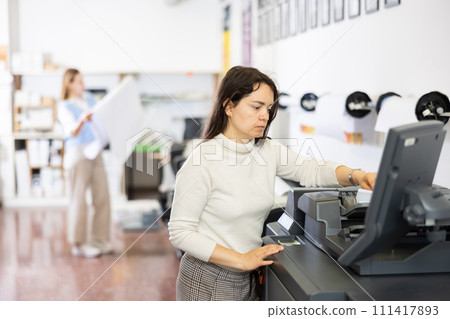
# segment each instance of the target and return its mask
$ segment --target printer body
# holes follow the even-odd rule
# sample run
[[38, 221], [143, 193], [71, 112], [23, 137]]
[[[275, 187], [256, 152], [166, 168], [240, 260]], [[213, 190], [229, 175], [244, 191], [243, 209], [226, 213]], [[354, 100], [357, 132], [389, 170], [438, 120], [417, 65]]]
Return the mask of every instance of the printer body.
[[392, 129], [389, 133], [370, 202], [358, 203], [356, 199], [358, 191], [357, 187], [333, 188], [293, 188], [289, 192], [285, 211], [278, 220], [265, 226], [267, 236], [263, 238], [264, 244], [277, 244], [285, 246], [283, 251], [270, 257], [275, 263], [265, 267], [265, 300], [450, 300], [450, 289], [438, 289], [438, 287], [450, 287], [450, 190], [432, 184], [445, 133], [442, 129], [442, 123], [430, 120], [428, 124], [421, 122]]
[[[448, 226], [439, 227], [441, 236], [433, 235], [433, 227], [424, 225], [416, 226], [409, 226], [405, 236], [395, 244], [379, 247], [379, 251], [370, 256], [345, 265], [339, 259], [365, 231], [365, 217], [369, 203], [356, 203], [357, 188], [328, 188], [322, 189], [294, 188], [289, 191], [286, 209], [277, 222], [269, 223], [266, 229], [267, 236], [263, 238], [264, 244], [276, 244], [284, 246], [284, 251], [272, 256], [273, 264], [265, 267], [264, 295], [266, 300], [427, 300], [450, 300], [450, 290], [436, 290], [436, 285], [450, 287], [450, 242]], [[441, 188], [440, 191], [450, 204], [450, 190]], [[442, 235], [444, 230], [446, 234], [444, 239]]]

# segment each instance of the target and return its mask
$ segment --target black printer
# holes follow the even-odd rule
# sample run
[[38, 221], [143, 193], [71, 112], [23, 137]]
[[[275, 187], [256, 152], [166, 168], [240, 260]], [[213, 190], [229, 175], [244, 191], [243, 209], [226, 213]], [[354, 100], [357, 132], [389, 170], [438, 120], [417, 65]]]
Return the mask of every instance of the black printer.
[[374, 190], [369, 203], [356, 203], [357, 188], [295, 188], [290, 190], [285, 211], [278, 221], [267, 225], [267, 236], [263, 238], [264, 244], [280, 244], [285, 246], [284, 251], [271, 257], [275, 262], [265, 268], [265, 300], [450, 300], [450, 289], [436, 289], [436, 287], [450, 287], [450, 190], [432, 184], [445, 134], [442, 123], [437, 121], [426, 121], [394, 128], [389, 131]]

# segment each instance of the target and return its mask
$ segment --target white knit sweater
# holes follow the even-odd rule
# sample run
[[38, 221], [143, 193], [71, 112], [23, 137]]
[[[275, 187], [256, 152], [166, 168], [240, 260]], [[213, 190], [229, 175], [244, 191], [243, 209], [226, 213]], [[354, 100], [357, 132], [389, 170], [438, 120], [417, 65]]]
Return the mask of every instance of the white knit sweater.
[[254, 140], [246, 144], [236, 143], [221, 134], [199, 145], [188, 158], [178, 173], [176, 179], [175, 192], [169, 225], [170, 239], [174, 246], [204, 261], [208, 261], [217, 243], [238, 253], [245, 253], [262, 245], [261, 235], [264, 222], [274, 202], [274, 185], [276, 176], [298, 181], [305, 187], [332, 187], [339, 186], [334, 171], [339, 165], [328, 161], [320, 163], [314, 159], [302, 156], [289, 150], [280, 143], [267, 139], [264, 143], [255, 145]]

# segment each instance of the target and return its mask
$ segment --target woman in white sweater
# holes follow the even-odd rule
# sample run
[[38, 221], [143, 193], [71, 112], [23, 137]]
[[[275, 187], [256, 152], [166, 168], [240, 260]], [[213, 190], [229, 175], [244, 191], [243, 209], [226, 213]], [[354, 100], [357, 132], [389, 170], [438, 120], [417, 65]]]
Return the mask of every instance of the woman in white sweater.
[[204, 142], [194, 149], [177, 175], [174, 200], [169, 225], [170, 239], [174, 246], [186, 252], [181, 261], [177, 284], [177, 300], [258, 300], [255, 290], [256, 282], [252, 271], [273, 262], [264, 258], [283, 250], [283, 246], [275, 245], [262, 246], [261, 234], [264, 222], [274, 202], [274, 185], [276, 176], [298, 181], [304, 187], [361, 185], [365, 189], [372, 189], [377, 174], [352, 169], [332, 162], [305, 158], [277, 142], [267, 138], [269, 127], [276, 115], [278, 106], [278, 92], [275, 84], [269, 77], [253, 68], [237, 66], [229, 70], [221, 83], [216, 100], [204, 132]]

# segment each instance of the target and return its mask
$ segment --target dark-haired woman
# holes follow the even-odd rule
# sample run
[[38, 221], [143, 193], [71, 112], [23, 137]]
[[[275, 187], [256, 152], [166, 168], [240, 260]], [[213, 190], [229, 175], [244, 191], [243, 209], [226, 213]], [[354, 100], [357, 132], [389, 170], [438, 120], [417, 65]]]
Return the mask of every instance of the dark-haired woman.
[[328, 161], [321, 163], [313, 159], [303, 157], [275, 141], [267, 139], [268, 128], [276, 115], [278, 104], [278, 92], [275, 84], [270, 78], [256, 69], [245, 67], [232, 67], [222, 81], [204, 133], [204, 141], [190, 155], [177, 175], [174, 200], [169, 227], [171, 242], [178, 248], [186, 252], [181, 261], [177, 284], [177, 300], [258, 300], [255, 289], [256, 281], [251, 271], [272, 263], [264, 258], [283, 250], [283, 246], [273, 245], [262, 246], [261, 232], [264, 222], [274, 202], [274, 185], [276, 176], [298, 181], [306, 187], [335, 187], [356, 184], [368, 189], [373, 187], [376, 174], [356, 170]]
[[[72, 255], [90, 258], [114, 252], [110, 241], [110, 200], [105, 170], [101, 152], [95, 159], [89, 159], [84, 156], [84, 148], [96, 139], [91, 122], [92, 116], [92, 108], [96, 102], [94, 97], [85, 91], [82, 75], [77, 69], [67, 69], [63, 77], [61, 100], [58, 105], [58, 118], [63, 128], [65, 137], [65, 145], [64, 168], [68, 169], [71, 189], [71, 194], [67, 222], [67, 233], [68, 241], [72, 246], [71, 251]], [[94, 213], [92, 217], [91, 233], [88, 235], [88, 207], [86, 201], [86, 191], [91, 188], [92, 201], [94, 208]]]

